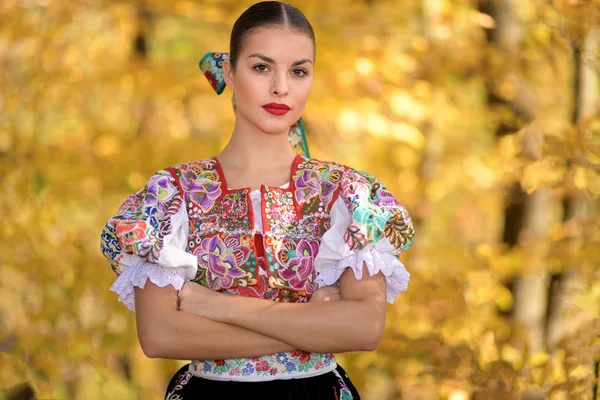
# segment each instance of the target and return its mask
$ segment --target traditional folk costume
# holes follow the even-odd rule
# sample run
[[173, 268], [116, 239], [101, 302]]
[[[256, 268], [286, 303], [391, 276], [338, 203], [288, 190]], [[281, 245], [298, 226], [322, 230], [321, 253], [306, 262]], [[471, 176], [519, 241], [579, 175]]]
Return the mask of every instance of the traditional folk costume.
[[[118, 278], [110, 288], [129, 309], [135, 310], [134, 286], [143, 288], [148, 279], [160, 287], [171, 285], [179, 291], [186, 281], [192, 281], [216, 291], [283, 302], [307, 302], [316, 288], [335, 284], [346, 268], [351, 268], [359, 280], [365, 263], [371, 275], [381, 272], [385, 275], [387, 300], [391, 303], [407, 286], [410, 275], [398, 258], [412, 244], [414, 232], [410, 216], [380, 181], [368, 174], [337, 163], [309, 158], [301, 120], [290, 131], [290, 144], [302, 153], [294, 159], [289, 182], [281, 187], [262, 186], [260, 190], [229, 188], [217, 157], [187, 162], [158, 171], [142, 189], [127, 198], [113, 217], [109, 219], [102, 233], [101, 247]], [[166, 399], [228, 398], [295, 399], [359, 399], [358, 394], [345, 372], [336, 362], [333, 354], [310, 353], [298, 350], [257, 357], [220, 360], [193, 360], [174, 375], [167, 389]], [[209, 53], [202, 60], [200, 66], [218, 94], [224, 89], [220, 64], [228, 56], [223, 53]]]

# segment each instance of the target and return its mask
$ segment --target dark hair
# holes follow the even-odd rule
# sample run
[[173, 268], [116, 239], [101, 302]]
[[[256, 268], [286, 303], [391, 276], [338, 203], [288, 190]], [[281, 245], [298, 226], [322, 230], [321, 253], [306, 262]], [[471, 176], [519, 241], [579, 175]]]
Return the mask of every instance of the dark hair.
[[241, 52], [245, 40], [252, 31], [260, 27], [271, 26], [282, 26], [294, 29], [306, 34], [315, 44], [315, 36], [312, 26], [302, 12], [298, 9], [291, 5], [277, 1], [265, 1], [254, 4], [242, 13], [235, 23], [232, 30], [230, 42], [230, 61], [233, 67], [235, 67], [239, 53]]

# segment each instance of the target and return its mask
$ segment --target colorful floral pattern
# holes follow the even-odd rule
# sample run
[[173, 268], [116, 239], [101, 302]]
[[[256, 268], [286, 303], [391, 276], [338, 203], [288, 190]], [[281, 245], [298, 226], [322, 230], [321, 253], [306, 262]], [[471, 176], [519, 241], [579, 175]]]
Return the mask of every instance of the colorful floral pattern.
[[298, 219], [294, 206], [293, 197], [292, 193], [283, 189], [273, 188], [263, 188], [263, 200], [265, 205], [264, 210], [266, 218], [269, 222], [267, 232], [274, 237], [281, 237], [288, 236], [293, 228]]
[[327, 163], [320, 161], [311, 159], [300, 165], [294, 178], [295, 188], [295, 198], [297, 202], [302, 208], [302, 214], [305, 215], [318, 210], [329, 209], [339, 188], [339, 184], [344, 172], [344, 167], [335, 163]]
[[156, 262], [163, 247], [163, 239], [172, 233], [171, 217], [175, 215], [181, 206], [182, 200], [172, 176], [166, 171], [160, 171], [151, 178], [143, 189], [128, 197], [121, 206], [117, 214], [108, 221], [102, 233], [101, 240], [101, 249], [104, 255], [110, 260], [114, 271], [118, 276], [121, 272], [117, 262], [122, 258], [124, 253], [136, 255], [149, 262]]
[[199, 211], [203, 213], [208, 213], [214, 207], [216, 200], [222, 195], [221, 184], [218, 180], [218, 174], [212, 170], [201, 169], [196, 166], [190, 165], [186, 168], [181, 169], [180, 185], [186, 196], [186, 200], [191, 203], [190, 208], [194, 211]]
[[277, 274], [285, 281], [286, 281], [293, 290], [307, 294], [312, 294], [316, 288], [314, 281], [315, 277], [314, 271], [312, 265], [313, 260], [316, 256], [319, 248], [319, 241], [309, 241], [302, 239], [296, 242], [285, 238], [282, 242], [281, 251], [277, 252], [277, 258], [276, 262], [281, 266]]
[[[195, 248], [193, 254], [197, 256], [198, 260], [198, 267], [207, 271], [206, 276], [206, 281], [201, 283], [212, 289], [220, 291], [234, 286], [234, 281], [246, 276], [246, 270], [241, 268], [247, 261], [251, 250], [245, 246], [240, 246], [240, 237], [228, 237], [223, 241], [220, 236], [214, 236], [202, 240], [199, 246]], [[244, 286], [248, 286], [246, 281]]]
[[313, 375], [315, 371], [334, 370], [337, 365], [333, 354], [310, 353], [300, 351], [293, 351], [289, 352], [283, 352], [259, 357], [208, 361], [206, 360], [194, 360], [190, 366], [190, 370], [194, 375], [210, 379], [222, 379], [226, 377], [234, 377], [239, 379], [241, 377], [264, 377], [269, 378], [285, 376], [292, 376], [296, 377], [309, 376]]
[[250, 209], [249, 200], [250, 198], [248, 189], [225, 193], [221, 201], [216, 204], [212, 212], [217, 215], [219, 227], [226, 232], [244, 232], [251, 233], [252, 225], [252, 214], [253, 210]]
[[[253, 207], [248, 189], [228, 190], [214, 158], [182, 164], [156, 174], [143, 189], [126, 199], [116, 216], [110, 219], [102, 234], [102, 249], [116, 273], [120, 273], [119, 259], [126, 253], [141, 256], [145, 261], [155, 262], [159, 257], [165, 237], [172, 233], [171, 218], [185, 205], [189, 221], [189, 230], [187, 252], [196, 255], [199, 269], [194, 281], [212, 289], [233, 294], [285, 302], [307, 302], [317, 286], [313, 265], [323, 235], [330, 226], [330, 210], [336, 198], [341, 195], [352, 216], [352, 222], [345, 233], [344, 240], [350, 250], [362, 249], [385, 238], [396, 248], [394, 255], [398, 256], [412, 244], [414, 233], [410, 216], [381, 183], [370, 175], [338, 164], [309, 159], [298, 156], [292, 169], [291, 182], [287, 189], [262, 187], [264, 252], [258, 253], [255, 240]], [[259, 377], [311, 374], [324, 368], [335, 367], [335, 360], [332, 354], [316, 354], [297, 351], [249, 359], [193, 361], [193, 373], [202, 376]]]
[[211, 52], [206, 54], [199, 62], [199, 66], [212, 87], [217, 94], [221, 94], [226, 86], [223, 76], [223, 71], [222, 67], [223, 61], [229, 59], [229, 55], [226, 53], [217, 53]]
[[345, 174], [341, 184], [341, 190], [352, 217], [352, 223], [347, 229], [344, 235], [344, 240], [351, 250], [362, 250], [368, 243], [375, 243], [385, 237], [389, 239], [396, 249], [397, 256], [409, 248], [412, 244], [414, 233], [412, 222], [406, 209], [398, 203], [390, 192], [375, 178], [364, 172], [349, 169]]

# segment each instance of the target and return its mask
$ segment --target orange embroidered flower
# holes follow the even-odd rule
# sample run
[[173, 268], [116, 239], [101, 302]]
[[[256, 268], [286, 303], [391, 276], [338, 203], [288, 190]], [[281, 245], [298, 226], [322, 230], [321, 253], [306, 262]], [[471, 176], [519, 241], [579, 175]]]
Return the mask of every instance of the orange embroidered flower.
[[116, 227], [116, 231], [117, 235], [120, 239], [121, 244], [125, 247], [128, 248], [137, 243], [143, 240], [147, 237], [147, 225], [145, 221], [137, 221], [134, 223], [126, 223], [120, 224]]

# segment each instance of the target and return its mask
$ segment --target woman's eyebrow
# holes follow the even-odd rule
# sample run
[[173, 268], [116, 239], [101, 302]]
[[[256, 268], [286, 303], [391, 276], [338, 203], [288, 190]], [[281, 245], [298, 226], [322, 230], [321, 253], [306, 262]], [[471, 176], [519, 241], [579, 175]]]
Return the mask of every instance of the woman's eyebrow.
[[[259, 58], [269, 63], [276, 64], [276, 61], [273, 59], [264, 55], [257, 53], [253, 53], [255, 54], [251, 54], [248, 58], [255, 57]], [[308, 62], [312, 64], [312, 61], [309, 59], [303, 59], [301, 60], [296, 61], [291, 65], [293, 66], [297, 66]]]
[[293, 66], [297, 66], [308, 62], [312, 64], [312, 61], [309, 59], [301, 59], [303, 60], [296, 61], [291, 65]]

